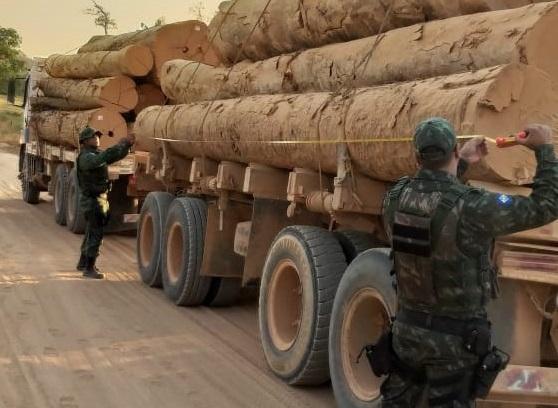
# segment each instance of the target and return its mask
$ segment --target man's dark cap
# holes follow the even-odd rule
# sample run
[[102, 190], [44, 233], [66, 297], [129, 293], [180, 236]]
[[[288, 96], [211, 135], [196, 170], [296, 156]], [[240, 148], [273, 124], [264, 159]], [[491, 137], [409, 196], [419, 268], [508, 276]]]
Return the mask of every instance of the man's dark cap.
[[87, 140], [93, 138], [97, 136], [102, 136], [102, 132], [96, 130], [88, 126], [80, 133], [79, 138], [79, 143], [83, 143]]
[[433, 117], [425, 120], [419, 124], [415, 131], [414, 142], [416, 150], [421, 160], [428, 162], [442, 161], [449, 158], [452, 152], [455, 148], [457, 144], [457, 138], [453, 126], [445, 119], [437, 117]]

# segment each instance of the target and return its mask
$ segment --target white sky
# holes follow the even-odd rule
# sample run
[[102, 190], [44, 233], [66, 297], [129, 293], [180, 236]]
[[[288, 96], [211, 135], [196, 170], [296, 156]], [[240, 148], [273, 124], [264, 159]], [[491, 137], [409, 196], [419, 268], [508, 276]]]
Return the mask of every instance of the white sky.
[[[76, 48], [85, 43], [91, 36], [103, 34], [102, 28], [94, 26], [93, 17], [84, 15], [83, 10], [90, 6], [91, 2], [87, 0], [0, 0], [0, 27], [15, 28], [23, 38], [22, 50], [28, 57], [39, 56], [47, 56], [54, 53], [65, 53]], [[159, 17], [164, 16], [167, 23], [191, 19], [194, 18], [189, 8], [199, 0], [99, 0], [98, 2], [111, 12], [118, 25], [118, 29], [108, 34], [114, 34], [138, 30], [141, 22], [151, 25]], [[213, 16], [221, 0], [203, 0], [206, 10], [206, 14], [209, 18]]]

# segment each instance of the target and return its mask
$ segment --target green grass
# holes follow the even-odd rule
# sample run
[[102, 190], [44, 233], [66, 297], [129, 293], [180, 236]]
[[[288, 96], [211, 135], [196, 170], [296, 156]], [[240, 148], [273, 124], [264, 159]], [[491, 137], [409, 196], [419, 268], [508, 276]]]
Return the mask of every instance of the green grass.
[[23, 108], [9, 104], [8, 104], [4, 95], [0, 95], [0, 143], [14, 146], [18, 145], [23, 124]]

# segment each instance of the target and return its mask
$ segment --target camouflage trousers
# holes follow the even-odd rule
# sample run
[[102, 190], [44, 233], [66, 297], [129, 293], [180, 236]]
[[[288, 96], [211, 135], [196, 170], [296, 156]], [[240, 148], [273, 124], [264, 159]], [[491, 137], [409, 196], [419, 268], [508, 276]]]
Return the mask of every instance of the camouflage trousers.
[[92, 258], [96, 258], [99, 256], [100, 248], [103, 242], [104, 230], [108, 217], [108, 202], [105, 197], [95, 199], [91, 199], [91, 202], [87, 203], [88, 205], [83, 207], [86, 223], [85, 235], [81, 247], [81, 253], [85, 256]]
[[[474, 378], [474, 374], [479, 361], [477, 356], [465, 350], [461, 337], [436, 332], [404, 324], [396, 321], [393, 328], [393, 348], [404, 366], [412, 370], [414, 375], [399, 368], [392, 373], [382, 386], [382, 408], [428, 408], [462, 408], [475, 406], [471, 394]], [[416, 373], [421, 373], [419, 380]]]

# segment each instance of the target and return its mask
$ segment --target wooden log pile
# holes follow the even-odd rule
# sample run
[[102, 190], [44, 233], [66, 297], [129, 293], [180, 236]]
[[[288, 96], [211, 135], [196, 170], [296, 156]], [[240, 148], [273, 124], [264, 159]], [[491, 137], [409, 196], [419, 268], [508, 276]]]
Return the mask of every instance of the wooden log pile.
[[[394, 1], [392, 11], [380, 6], [386, 2], [346, 0], [271, 1], [269, 8], [260, 19], [265, 0], [233, 0], [225, 3], [209, 27], [216, 35], [216, 47], [223, 56], [224, 64], [230, 63], [233, 50], [244, 50], [243, 58], [249, 59], [232, 66], [214, 67], [187, 60], [166, 62], [161, 72], [161, 86], [168, 98], [184, 105], [147, 108], [138, 115], [135, 128], [141, 150], [154, 151], [160, 147], [157, 139], [175, 140], [167, 145], [178, 155], [189, 158], [198, 156], [247, 163], [253, 162], [286, 169], [302, 167], [336, 174], [336, 142], [347, 142], [354, 166], [359, 172], [378, 180], [393, 181], [416, 170], [415, 155], [411, 143], [383, 140], [409, 138], [420, 121], [431, 116], [443, 116], [452, 121], [460, 134], [482, 134], [492, 138], [517, 132], [530, 122], [545, 122], [558, 130], [558, 50], [555, 46], [558, 30], [558, 1], [542, 2], [528, 0]], [[480, 180], [516, 183], [528, 182], [534, 171], [533, 156], [524, 148], [500, 150], [491, 145], [492, 155], [470, 175]], [[326, 22], [336, 25], [337, 30], [324, 29]], [[340, 14], [345, 16], [340, 24], [333, 23]]]
[[185, 60], [168, 61], [163, 67], [161, 81], [162, 89], [169, 98], [179, 103], [186, 103], [217, 99], [228, 99], [242, 96], [298, 92], [337, 91], [350, 87], [363, 87], [442, 76], [515, 62], [523, 62], [537, 67], [554, 76], [558, 75], [558, 64], [551, 42], [553, 38], [558, 38], [558, 6], [554, 3], [542, 3], [531, 7], [476, 14], [436, 21], [390, 31], [380, 35], [279, 56], [256, 62], [244, 61], [232, 67], [216, 67]]
[[[373, 35], [422, 22], [468, 14], [523, 6], [538, 2], [537, 0], [395, 0], [392, 1], [374, 0], [365, 1], [359, 0], [272, 0], [268, 4], [268, 0], [231, 0], [221, 3], [218, 13], [210, 25], [211, 34], [216, 36], [215, 44], [226, 62], [230, 64], [247, 59], [257, 61], [283, 54], [333, 43], [344, 42]], [[253, 29], [253, 34], [247, 39]]]
[[100, 130], [115, 141], [129, 133], [136, 116], [149, 106], [166, 104], [168, 100], [160, 88], [159, 74], [162, 67], [167, 61], [185, 59], [202, 62], [210, 66], [220, 64], [220, 54], [210, 45], [207, 25], [199, 21], [186, 21], [114, 36], [96, 36], [72, 55], [53, 55], [45, 60], [42, 77], [38, 81], [31, 99], [32, 110], [31, 121], [39, 137], [54, 143], [77, 148], [79, 144], [77, 136], [86, 125]]
[[[421, 120], [434, 115], [445, 117], [453, 123], [460, 134], [479, 134], [494, 136], [512, 134], [529, 122], [558, 123], [558, 96], [556, 85], [545, 72], [524, 64], [511, 64], [442, 77], [358, 89], [349, 99], [344, 94], [320, 93], [265, 95], [164, 107], [152, 107], [143, 111], [135, 122], [139, 149], [150, 151], [157, 150], [157, 138], [177, 141], [169, 143], [170, 148], [182, 157], [201, 157], [246, 163], [256, 163], [287, 169], [301, 167], [336, 174], [336, 144], [319, 144], [312, 141], [327, 143], [347, 141], [355, 169], [372, 178], [385, 181], [393, 181], [416, 170], [416, 162], [412, 144], [408, 142], [387, 142], [383, 140], [412, 137], [415, 127]], [[476, 176], [483, 181], [506, 181], [533, 176], [534, 156], [524, 148], [501, 150], [490, 144], [491, 153], [483, 166], [478, 168]], [[299, 144], [282, 144], [268, 143], [277, 141], [303, 142]], [[382, 139], [377, 144], [373, 139]], [[354, 143], [361, 140], [371, 141]]]

